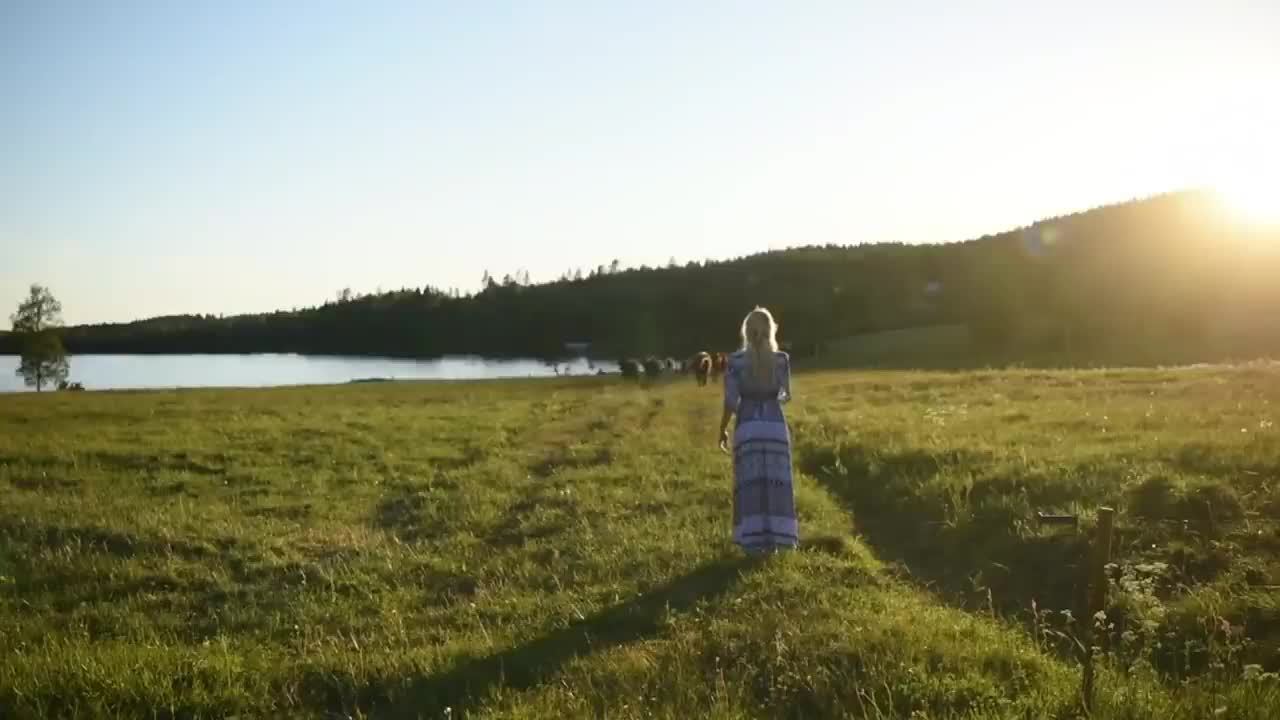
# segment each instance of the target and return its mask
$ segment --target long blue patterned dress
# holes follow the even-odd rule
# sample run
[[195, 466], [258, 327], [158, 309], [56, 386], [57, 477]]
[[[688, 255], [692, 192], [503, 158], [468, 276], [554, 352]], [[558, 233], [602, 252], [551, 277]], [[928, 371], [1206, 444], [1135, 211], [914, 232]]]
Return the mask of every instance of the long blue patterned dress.
[[726, 408], [736, 413], [736, 425], [733, 439], [735, 484], [734, 489], [733, 535], [735, 543], [750, 551], [796, 546], [798, 539], [798, 526], [795, 512], [790, 434], [781, 405], [790, 399], [790, 358], [784, 353], [775, 353], [772, 377], [767, 386], [761, 386], [754, 376], [748, 355], [741, 351], [731, 355], [724, 377], [724, 400]]

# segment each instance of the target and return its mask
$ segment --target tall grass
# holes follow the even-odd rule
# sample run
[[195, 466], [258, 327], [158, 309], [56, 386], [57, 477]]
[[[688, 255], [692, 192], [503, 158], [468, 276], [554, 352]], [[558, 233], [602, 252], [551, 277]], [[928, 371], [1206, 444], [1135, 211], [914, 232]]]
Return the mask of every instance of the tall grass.
[[[1078, 710], [1079, 675], [1066, 616], [1091, 508], [1104, 501], [1120, 506], [1120, 540], [1097, 715], [1108, 717], [1274, 717], [1280, 704], [1276, 662], [1277, 498], [1276, 373], [1262, 369], [1125, 373], [811, 374], [797, 376], [794, 414], [803, 551], [748, 561], [728, 541], [730, 467], [715, 449], [716, 391], [678, 382], [639, 387], [612, 378], [489, 383], [393, 383], [298, 389], [5, 396], [0, 402], [0, 714], [5, 717], [778, 717], [1072, 717]], [[1082, 534], [1037, 528], [1030, 519], [1038, 509], [1078, 512], [1085, 518]]]

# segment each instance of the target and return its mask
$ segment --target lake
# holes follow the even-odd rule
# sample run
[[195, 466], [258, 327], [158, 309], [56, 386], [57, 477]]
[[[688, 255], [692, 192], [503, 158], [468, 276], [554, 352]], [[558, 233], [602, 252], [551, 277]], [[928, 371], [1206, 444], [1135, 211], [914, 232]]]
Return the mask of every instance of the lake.
[[[292, 354], [221, 355], [83, 355], [70, 357], [70, 381], [82, 383], [87, 390], [199, 387], [257, 387], [341, 383], [368, 378], [409, 379], [481, 379], [542, 377], [555, 375], [555, 368], [545, 361], [533, 359], [496, 359], [472, 356], [452, 356], [424, 359], [342, 356], [312, 356]], [[19, 357], [0, 354], [0, 392], [25, 391], [22, 379], [16, 375]], [[567, 369], [574, 375], [594, 374], [597, 367], [610, 371], [617, 370], [612, 361], [593, 366], [584, 358], [558, 364], [561, 374]]]

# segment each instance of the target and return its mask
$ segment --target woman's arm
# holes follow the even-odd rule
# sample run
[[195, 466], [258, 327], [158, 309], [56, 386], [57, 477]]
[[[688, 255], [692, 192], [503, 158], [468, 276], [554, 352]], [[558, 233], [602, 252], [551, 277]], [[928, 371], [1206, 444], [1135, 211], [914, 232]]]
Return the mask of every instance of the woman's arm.
[[785, 354], [782, 355], [779, 402], [788, 402], [791, 398], [791, 379], [789, 355]]
[[728, 452], [729, 435], [728, 434], [728, 427], [735, 412], [728, 407], [725, 407], [722, 414], [719, 432], [719, 444], [721, 449]]
[[723, 408], [719, 431], [719, 442], [721, 449], [727, 452], [729, 443], [728, 428], [731, 420], [737, 409], [740, 398], [735, 368], [731, 366], [725, 369], [724, 378], [724, 397]]

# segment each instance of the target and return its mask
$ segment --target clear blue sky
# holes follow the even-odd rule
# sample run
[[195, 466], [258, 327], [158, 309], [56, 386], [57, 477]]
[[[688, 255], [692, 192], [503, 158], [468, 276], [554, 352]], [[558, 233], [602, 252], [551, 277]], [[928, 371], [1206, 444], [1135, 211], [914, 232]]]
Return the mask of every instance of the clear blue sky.
[[1280, 118], [1280, 4], [1272, 0], [1207, 2], [648, 2], [358, 2], [3, 0], [0, 4], [0, 308], [6, 316], [32, 282], [46, 283], [63, 301], [68, 322], [126, 320], [169, 313], [259, 311], [320, 303], [347, 285], [359, 291], [429, 284], [474, 289], [486, 268], [498, 275], [526, 268], [538, 280], [619, 258], [624, 265], [722, 257], [805, 243], [960, 240], [1085, 207], [1187, 186], [1253, 178], [1249, 164], [1274, 153]]

